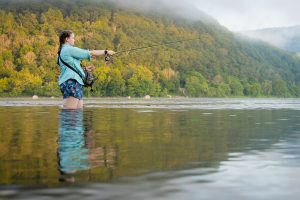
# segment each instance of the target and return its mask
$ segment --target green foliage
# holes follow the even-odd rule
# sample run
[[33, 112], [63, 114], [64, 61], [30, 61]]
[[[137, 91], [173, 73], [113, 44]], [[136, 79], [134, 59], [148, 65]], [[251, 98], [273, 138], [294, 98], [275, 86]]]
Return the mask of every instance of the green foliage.
[[89, 0], [64, 1], [52, 0], [45, 2], [34, 0], [14, 1], [0, 1], [0, 96], [20, 96], [37, 94], [43, 96], [60, 96], [57, 80], [60, 71], [56, 63], [56, 54], [58, 47], [58, 35], [61, 30], [70, 29], [74, 31], [76, 36], [76, 46], [91, 49], [112, 49], [116, 51], [127, 50], [133, 48], [194, 38], [197, 40], [135, 51], [118, 54], [114, 59], [114, 63], [108, 66], [100, 59], [92, 60], [91, 63], [96, 66], [95, 75], [97, 79], [95, 83], [94, 93], [85, 90], [86, 96], [140, 96], [149, 95], [153, 96], [182, 95], [178, 90], [184, 88], [187, 95], [194, 97], [213, 97], [244, 96], [257, 97], [264, 96], [293, 97], [300, 96], [300, 61], [298, 57], [260, 43], [245, 41], [216, 25], [200, 21], [193, 22], [168, 16], [149, 14], [145, 15], [120, 9], [116, 5]]
[[243, 86], [238, 78], [231, 76], [232, 77], [228, 77], [228, 82], [230, 89], [231, 95], [236, 96], [243, 96], [243, 88], [244, 90]]
[[208, 89], [209, 91], [208, 85], [206, 80], [202, 75], [201, 73], [194, 71], [189, 73], [188, 73], [185, 80], [185, 86], [187, 91], [190, 96], [195, 97], [200, 97], [207, 96], [208, 94]]
[[160, 87], [157, 83], [153, 81], [153, 73], [146, 67], [142, 66], [138, 66], [134, 71], [132, 75], [128, 80], [128, 95], [131, 96], [143, 96], [148, 95], [155, 96], [159, 96], [160, 91]]
[[231, 93], [230, 87], [229, 85], [224, 83], [219, 83], [221, 84], [211, 84], [209, 88], [209, 96], [214, 97], [226, 97], [231, 95], [230, 91]]
[[124, 80], [120, 71], [121, 70], [116, 69], [112, 69], [109, 74], [111, 78], [111, 79], [107, 86], [106, 91], [106, 96], [124, 96], [125, 92], [125, 80]]
[[272, 86], [273, 90], [272, 91], [272, 95], [275, 96], [281, 96], [286, 97], [290, 96], [286, 83], [282, 80], [275, 80]]

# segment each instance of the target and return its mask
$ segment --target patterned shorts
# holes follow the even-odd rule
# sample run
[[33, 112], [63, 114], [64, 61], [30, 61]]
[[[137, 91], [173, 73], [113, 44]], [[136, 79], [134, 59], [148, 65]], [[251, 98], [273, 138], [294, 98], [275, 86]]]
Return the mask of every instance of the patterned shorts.
[[73, 79], [70, 79], [64, 82], [65, 83], [60, 84], [60, 89], [63, 95], [64, 100], [65, 99], [71, 97], [77, 98], [77, 99], [81, 100], [83, 96], [83, 92], [82, 85], [77, 82], [77, 81]]

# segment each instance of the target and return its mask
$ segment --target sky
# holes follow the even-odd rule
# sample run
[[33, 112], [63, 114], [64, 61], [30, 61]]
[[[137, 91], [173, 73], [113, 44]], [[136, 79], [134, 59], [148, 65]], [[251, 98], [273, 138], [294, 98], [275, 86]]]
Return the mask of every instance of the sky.
[[185, 1], [190, 1], [196, 5], [196, 7], [203, 11], [214, 18], [222, 25], [232, 31], [241, 31], [258, 29], [276, 27], [284, 27], [298, 25], [300, 24], [300, 0], [261, 0], [259, 1], [249, 0], [187, 0]]

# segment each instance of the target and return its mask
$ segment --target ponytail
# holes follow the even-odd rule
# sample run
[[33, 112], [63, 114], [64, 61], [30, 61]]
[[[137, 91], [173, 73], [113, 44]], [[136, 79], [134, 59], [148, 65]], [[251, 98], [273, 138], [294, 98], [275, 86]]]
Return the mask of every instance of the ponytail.
[[65, 30], [61, 32], [59, 36], [59, 48], [58, 53], [59, 55], [63, 44], [65, 43], [67, 37], [68, 38], [69, 38], [73, 32], [70, 30]]

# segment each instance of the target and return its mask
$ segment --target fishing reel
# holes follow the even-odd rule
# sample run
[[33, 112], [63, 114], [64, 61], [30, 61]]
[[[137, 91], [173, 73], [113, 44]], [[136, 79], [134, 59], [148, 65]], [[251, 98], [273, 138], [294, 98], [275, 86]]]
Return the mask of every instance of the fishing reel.
[[105, 56], [104, 57], [105, 63], [112, 63], [113, 61], [112, 55], [109, 54], [107, 50], [104, 51]]

